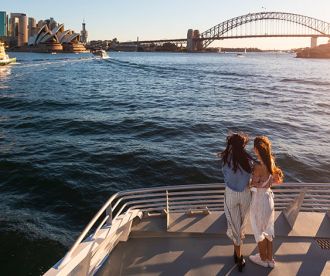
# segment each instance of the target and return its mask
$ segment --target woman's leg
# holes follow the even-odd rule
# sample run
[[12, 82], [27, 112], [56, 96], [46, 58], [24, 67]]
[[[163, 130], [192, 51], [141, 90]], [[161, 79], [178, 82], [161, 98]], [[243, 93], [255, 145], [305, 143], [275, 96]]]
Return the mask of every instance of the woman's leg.
[[[227, 233], [228, 237], [232, 240], [234, 244], [235, 252], [237, 250], [238, 254], [240, 250], [241, 239], [240, 240], [241, 218], [240, 211], [238, 203], [238, 192], [233, 191], [228, 188], [226, 188], [225, 195], [225, 204], [224, 208], [228, 226]], [[241, 254], [237, 255], [239, 257], [240, 255]], [[236, 248], [237, 245], [237, 249]]]
[[274, 260], [273, 259], [273, 242], [266, 239], [265, 239], [267, 242], [267, 259], [270, 261]]
[[241, 253], [241, 246], [242, 242], [241, 237], [241, 230], [242, 220], [240, 208], [239, 204], [240, 200], [241, 193], [232, 191], [228, 188], [226, 188], [225, 197], [225, 214], [227, 219], [228, 227], [227, 234], [229, 238], [233, 241], [234, 245], [234, 259], [237, 264], [239, 271], [242, 271], [245, 264], [245, 261]]
[[234, 250], [237, 257], [240, 257], [242, 255], [241, 252], [241, 245], [235, 245], [234, 243]]
[[269, 267], [274, 268], [275, 266], [275, 262], [273, 256], [273, 242], [268, 240], [267, 241], [267, 259]]
[[241, 225], [240, 234], [241, 238], [244, 238], [245, 236], [245, 232], [247, 225], [248, 219], [250, 215], [250, 210], [251, 202], [252, 198], [251, 193], [249, 189], [246, 189], [245, 191], [241, 193], [240, 204], [241, 221]]
[[254, 255], [250, 255], [250, 257], [249, 257], [251, 261], [261, 266], [265, 267], [269, 267], [269, 265], [267, 259], [267, 239], [265, 239], [260, 242], [258, 242], [258, 244], [259, 254]]
[[266, 261], [268, 256], [267, 250], [268, 245], [268, 241], [266, 238], [260, 242], [258, 242], [258, 246], [260, 258], [262, 261]]

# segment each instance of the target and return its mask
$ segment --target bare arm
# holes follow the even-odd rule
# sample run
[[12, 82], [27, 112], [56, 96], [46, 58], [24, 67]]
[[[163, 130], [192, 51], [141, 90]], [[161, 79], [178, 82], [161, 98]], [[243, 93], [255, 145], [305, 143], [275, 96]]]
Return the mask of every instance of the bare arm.
[[252, 173], [251, 181], [250, 186], [253, 187], [258, 187], [260, 183], [260, 165], [256, 164], [257, 165], [254, 165]]

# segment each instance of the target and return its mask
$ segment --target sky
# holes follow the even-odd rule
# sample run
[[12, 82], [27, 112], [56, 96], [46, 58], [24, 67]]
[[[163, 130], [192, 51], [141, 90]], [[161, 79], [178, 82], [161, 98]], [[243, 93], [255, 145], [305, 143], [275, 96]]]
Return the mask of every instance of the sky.
[[[330, 0], [226, 0], [148, 0], [93, 0], [58, 0], [54, 1], [20, 0], [0, 0], [0, 11], [26, 13], [29, 17], [33, 17], [37, 20], [53, 17], [57, 22], [64, 23], [66, 29], [72, 29], [79, 33], [81, 29], [81, 24], [84, 18], [89, 35], [88, 40], [107, 39], [116, 38], [120, 41], [136, 40], [137, 36], [141, 40], [173, 38], [185, 38], [188, 29], [198, 29], [202, 32], [224, 21], [234, 17], [254, 12], [269, 11], [277, 11], [297, 13], [330, 22]], [[286, 49], [310, 46], [310, 38], [256, 38], [252, 39], [234, 39], [215, 42], [210, 46], [223, 47], [257, 47], [263, 49]], [[320, 42], [327, 42], [323, 38]]]

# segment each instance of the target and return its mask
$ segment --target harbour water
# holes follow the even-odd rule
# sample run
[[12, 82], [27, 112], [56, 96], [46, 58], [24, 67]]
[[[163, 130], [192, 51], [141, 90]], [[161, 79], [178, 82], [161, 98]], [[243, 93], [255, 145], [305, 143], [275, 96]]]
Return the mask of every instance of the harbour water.
[[252, 136], [264, 134], [271, 138], [278, 163], [285, 173], [285, 182], [329, 182], [330, 160], [330, 62], [326, 60], [312, 60], [296, 59], [292, 54], [278, 53], [247, 53], [243, 58], [233, 54], [116, 53], [111, 53], [111, 58], [107, 60], [96, 59], [88, 54], [63, 54], [59, 55], [16, 53], [18, 64], [0, 69], [0, 264], [4, 275], [39, 275], [60, 259], [89, 220], [111, 194], [119, 190], [164, 185], [223, 182], [216, 155], [224, 146], [225, 138], [229, 131], [243, 131]]

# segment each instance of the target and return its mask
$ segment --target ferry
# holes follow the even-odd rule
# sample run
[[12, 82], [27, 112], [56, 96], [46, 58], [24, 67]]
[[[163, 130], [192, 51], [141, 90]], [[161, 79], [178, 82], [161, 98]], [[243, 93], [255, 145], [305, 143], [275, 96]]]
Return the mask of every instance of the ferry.
[[263, 268], [249, 261], [248, 256], [257, 252], [257, 247], [250, 225], [242, 250], [247, 262], [243, 272], [239, 272], [233, 260], [233, 246], [226, 234], [227, 224], [224, 212], [224, 199], [225, 184], [211, 184], [186, 185], [139, 189], [119, 192], [111, 196], [108, 200], [92, 219], [63, 258], [45, 273], [46, 276], [67, 275], [209, 275], [330, 275], [330, 184], [306, 183], [286, 183], [274, 186], [273, 191], [275, 195], [275, 229], [274, 252], [276, 263], [275, 268]]
[[16, 58], [8, 58], [10, 57], [6, 54], [5, 49], [4, 43], [0, 41], [0, 66], [8, 65], [8, 64], [16, 62]]

